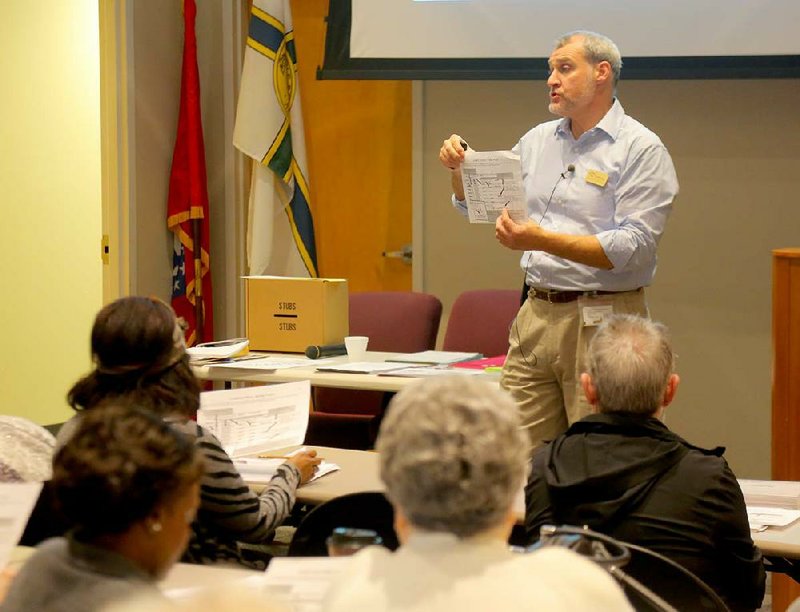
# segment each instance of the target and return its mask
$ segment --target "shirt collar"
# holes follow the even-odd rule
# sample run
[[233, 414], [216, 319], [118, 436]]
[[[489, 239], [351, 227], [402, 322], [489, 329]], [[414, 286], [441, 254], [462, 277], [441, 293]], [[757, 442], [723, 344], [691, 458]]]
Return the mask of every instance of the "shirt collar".
[[504, 554], [508, 552], [508, 548], [506, 542], [494, 536], [483, 534], [464, 538], [460, 538], [451, 533], [426, 531], [416, 528], [403, 546], [409, 550], [426, 551], [432, 550], [442, 552], [449, 550], [468, 549], [475, 549], [494, 550]]
[[144, 582], [152, 582], [153, 578], [142, 568], [131, 560], [119, 554], [84, 541], [79, 533], [73, 532], [67, 535], [67, 545], [74, 562], [95, 573], [113, 577], [140, 580]]
[[[596, 130], [600, 130], [606, 133], [612, 140], [616, 140], [620, 131], [625, 114], [624, 110], [618, 99], [614, 98], [612, 106], [596, 126], [586, 133], [590, 133]], [[556, 134], [562, 137], [567, 137], [571, 136], [570, 125], [570, 119], [566, 118], [562, 118], [557, 124], [556, 129]]]

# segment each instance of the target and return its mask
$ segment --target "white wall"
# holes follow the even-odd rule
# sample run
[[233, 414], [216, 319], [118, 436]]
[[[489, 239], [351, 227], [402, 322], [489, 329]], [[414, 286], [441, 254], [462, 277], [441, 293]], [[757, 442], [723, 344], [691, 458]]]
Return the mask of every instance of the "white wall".
[[[682, 188], [659, 250], [659, 267], [649, 298], [652, 316], [666, 323], [673, 333], [682, 385], [667, 418], [670, 426], [693, 443], [707, 446], [726, 445], [728, 460], [741, 476], [768, 477], [770, 456], [771, 364], [771, 249], [800, 245], [800, 112], [800, 80], [700, 81], [623, 81], [618, 94], [627, 112], [658, 133], [672, 154]], [[447, 310], [457, 294], [466, 289], [482, 287], [521, 287], [522, 274], [517, 264], [518, 256], [496, 245], [492, 226], [470, 226], [449, 208], [449, 177], [436, 158], [442, 139], [457, 131], [477, 150], [509, 149], [531, 125], [547, 119], [545, 85], [539, 82], [427, 82], [423, 90], [424, 289], [441, 297]]]
[[64, 398], [70, 384], [89, 369], [89, 330], [102, 296], [102, 266], [100, 256], [100, 129], [98, 9], [96, 0], [42, 0], [4, 0], [0, 28], [0, 78], [4, 92], [0, 99], [1, 134], [0, 139], [0, 278], [3, 282], [0, 303], [0, 394], [0, 413], [20, 414], [42, 423], [60, 421], [70, 414]]

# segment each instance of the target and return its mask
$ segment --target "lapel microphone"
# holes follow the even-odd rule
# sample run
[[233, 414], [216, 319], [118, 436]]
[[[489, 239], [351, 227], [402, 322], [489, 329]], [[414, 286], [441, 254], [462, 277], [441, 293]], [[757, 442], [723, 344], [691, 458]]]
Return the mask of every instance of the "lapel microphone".
[[576, 168], [574, 164], [569, 164], [563, 172], [559, 174], [559, 177], [553, 187], [546, 204], [545, 209], [538, 222], [540, 224], [541, 224], [548, 211], [554, 194], [556, 189], [561, 181], [567, 178], [568, 174], [574, 173]]

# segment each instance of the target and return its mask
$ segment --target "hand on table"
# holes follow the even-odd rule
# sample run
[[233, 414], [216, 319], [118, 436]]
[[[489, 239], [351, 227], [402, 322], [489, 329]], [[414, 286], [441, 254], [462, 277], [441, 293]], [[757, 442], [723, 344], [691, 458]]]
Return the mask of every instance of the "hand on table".
[[296, 452], [287, 461], [295, 466], [300, 471], [300, 484], [305, 484], [312, 478], [323, 458], [317, 456], [317, 452], [314, 450]]

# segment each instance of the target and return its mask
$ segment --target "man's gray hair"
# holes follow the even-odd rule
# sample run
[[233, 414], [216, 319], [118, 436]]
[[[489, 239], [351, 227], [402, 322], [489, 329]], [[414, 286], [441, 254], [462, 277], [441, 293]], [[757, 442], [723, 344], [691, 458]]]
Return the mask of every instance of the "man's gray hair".
[[423, 530], [452, 533], [462, 539], [501, 525], [526, 476], [529, 438], [519, 428], [518, 410], [510, 396], [493, 385], [464, 376], [450, 376], [426, 379], [405, 388], [393, 399], [381, 427], [376, 446], [380, 456], [381, 474], [389, 500], [400, 508], [412, 525]]
[[603, 61], [607, 61], [610, 65], [612, 70], [615, 87], [619, 80], [623, 63], [620, 52], [616, 44], [609, 38], [601, 34], [589, 31], [577, 30], [562, 35], [556, 42], [555, 45], [556, 50], [568, 44], [576, 37], [583, 37], [583, 49], [586, 60], [595, 65]]
[[613, 315], [598, 330], [590, 343], [586, 357], [588, 370], [595, 388], [600, 412], [623, 412], [650, 415], [660, 408], [670, 375], [674, 372], [674, 357], [666, 326], [635, 315]]

